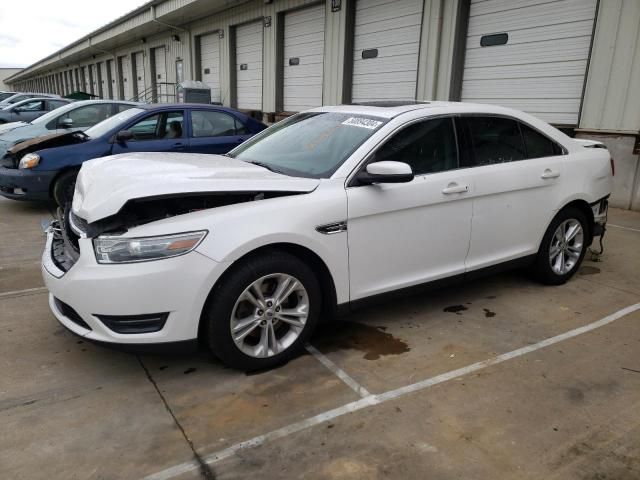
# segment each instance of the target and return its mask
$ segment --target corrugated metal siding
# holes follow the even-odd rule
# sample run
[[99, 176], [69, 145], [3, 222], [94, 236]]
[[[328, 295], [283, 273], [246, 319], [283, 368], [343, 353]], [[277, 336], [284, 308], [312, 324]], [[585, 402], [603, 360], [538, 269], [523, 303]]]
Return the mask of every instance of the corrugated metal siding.
[[636, 0], [601, 0], [584, 98], [580, 127], [586, 129], [612, 130], [638, 133], [640, 129], [640, 2]]
[[[462, 101], [489, 103], [513, 106], [552, 123], [573, 125], [577, 124], [592, 35], [597, 0], [557, 0], [553, 2], [538, 0], [487, 0], [483, 1], [473, 0], [470, 11], [462, 89]], [[481, 47], [481, 36], [507, 32], [509, 41], [504, 45]], [[565, 109], [558, 111], [559, 100]]]
[[283, 110], [290, 112], [295, 112], [316, 107], [322, 105], [322, 91], [324, 60], [324, 52], [325, 4], [321, 4], [293, 11], [285, 14], [284, 21], [283, 103]]

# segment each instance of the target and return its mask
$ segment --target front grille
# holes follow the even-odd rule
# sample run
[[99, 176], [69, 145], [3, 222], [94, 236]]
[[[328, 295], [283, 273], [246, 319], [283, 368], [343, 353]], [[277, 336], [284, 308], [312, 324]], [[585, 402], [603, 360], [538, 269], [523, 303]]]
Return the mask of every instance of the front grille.
[[72, 307], [58, 299], [54, 298], [55, 305], [60, 312], [64, 316], [71, 321], [79, 326], [88, 330], [93, 330]]
[[161, 330], [164, 326], [168, 317], [169, 312], [150, 314], [138, 315], [121, 316], [109, 315], [94, 315], [108, 328], [113, 331], [120, 334], [136, 334], [156, 332]]

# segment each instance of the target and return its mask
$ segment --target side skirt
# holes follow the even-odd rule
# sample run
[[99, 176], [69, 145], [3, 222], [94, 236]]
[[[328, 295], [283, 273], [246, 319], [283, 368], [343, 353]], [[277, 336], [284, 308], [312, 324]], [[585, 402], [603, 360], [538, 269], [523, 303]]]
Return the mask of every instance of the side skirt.
[[341, 304], [337, 306], [337, 316], [339, 317], [369, 306], [382, 304], [394, 299], [409, 297], [444, 288], [502, 272], [531, 266], [535, 260], [536, 254], [512, 260], [480, 269], [425, 283], [383, 293]]

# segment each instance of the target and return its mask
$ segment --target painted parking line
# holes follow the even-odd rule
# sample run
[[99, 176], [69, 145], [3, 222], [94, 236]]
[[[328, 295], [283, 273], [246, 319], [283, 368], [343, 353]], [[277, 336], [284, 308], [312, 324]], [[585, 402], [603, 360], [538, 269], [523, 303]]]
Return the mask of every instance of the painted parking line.
[[[240, 451], [250, 449], [310, 428], [333, 419], [416, 392], [483, 369], [527, 354], [605, 326], [636, 311], [640, 310], [640, 303], [636, 303], [620, 310], [594, 322], [527, 346], [448, 372], [402, 387], [381, 394], [371, 395], [303, 420], [241, 442], [220, 451], [201, 457], [205, 463], [211, 465], [217, 463], [234, 455]], [[145, 477], [144, 480], [166, 480], [200, 468], [196, 462], [186, 462]]]
[[617, 225], [609, 223], [607, 223], [606, 226], [608, 227], [612, 227], [625, 230], [637, 232], [640, 232], [640, 229], [633, 228], [624, 226]]
[[349, 375], [326, 356], [319, 351], [314, 347], [309, 344], [304, 348], [315, 358], [353, 390], [362, 398], [372, 395], [364, 387], [357, 382]]
[[15, 297], [39, 293], [48, 291], [46, 287], [38, 287], [34, 288], [25, 289], [21, 290], [11, 291], [0, 293], [0, 298], [11, 297]]

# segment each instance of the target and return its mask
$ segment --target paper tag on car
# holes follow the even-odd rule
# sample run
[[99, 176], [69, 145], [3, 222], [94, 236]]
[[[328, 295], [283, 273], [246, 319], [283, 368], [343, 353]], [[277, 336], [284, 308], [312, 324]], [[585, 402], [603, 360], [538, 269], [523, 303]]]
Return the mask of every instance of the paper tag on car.
[[351, 117], [341, 123], [344, 125], [348, 125], [362, 128], [371, 129], [375, 129], [383, 123], [383, 122], [370, 119], [366, 118], [356, 117]]

